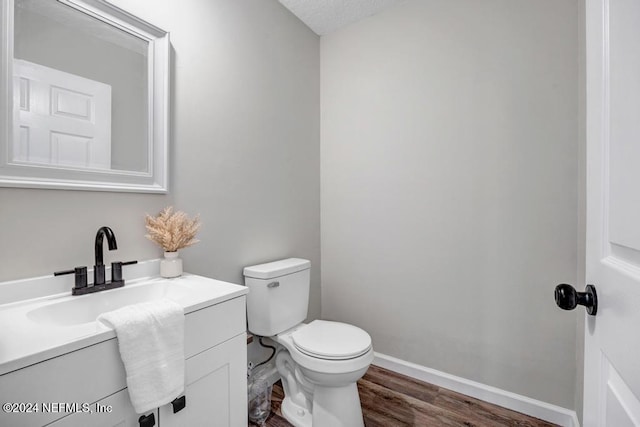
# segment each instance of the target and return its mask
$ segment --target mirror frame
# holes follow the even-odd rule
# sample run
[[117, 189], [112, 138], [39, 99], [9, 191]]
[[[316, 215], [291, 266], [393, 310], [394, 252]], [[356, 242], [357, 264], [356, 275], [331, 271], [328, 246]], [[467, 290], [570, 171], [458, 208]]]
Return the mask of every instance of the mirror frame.
[[148, 147], [147, 172], [62, 168], [58, 166], [14, 163], [10, 161], [9, 152], [13, 137], [13, 108], [14, 0], [2, 0], [0, 25], [0, 187], [37, 188], [125, 192], [164, 193], [168, 191], [169, 96], [170, 90], [170, 50], [169, 33], [140, 19], [129, 13], [102, 0], [53, 0], [93, 17], [109, 25], [148, 42], [148, 118], [147, 139]]

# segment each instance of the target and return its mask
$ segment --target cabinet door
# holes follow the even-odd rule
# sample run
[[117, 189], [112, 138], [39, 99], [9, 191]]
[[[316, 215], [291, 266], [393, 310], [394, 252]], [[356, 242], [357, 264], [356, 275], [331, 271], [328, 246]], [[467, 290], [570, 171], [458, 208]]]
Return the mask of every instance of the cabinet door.
[[[89, 406], [90, 412], [79, 412], [65, 417], [49, 425], [51, 427], [84, 427], [88, 426], [97, 427], [138, 427], [140, 415], [136, 413], [131, 404], [127, 388]], [[154, 412], [154, 416], [158, 421], [158, 415], [157, 410], [148, 413]]]
[[190, 358], [186, 362], [186, 385], [185, 390], [186, 406], [177, 413], [173, 413], [173, 408], [171, 404], [159, 408], [160, 427], [174, 427], [195, 426], [238, 427], [247, 425], [246, 334], [241, 334], [233, 338]]

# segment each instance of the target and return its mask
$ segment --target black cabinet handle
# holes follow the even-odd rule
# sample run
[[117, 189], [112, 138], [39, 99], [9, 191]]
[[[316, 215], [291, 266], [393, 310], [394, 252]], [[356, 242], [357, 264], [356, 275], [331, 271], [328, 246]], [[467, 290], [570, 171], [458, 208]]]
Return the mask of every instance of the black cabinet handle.
[[586, 286], [585, 292], [577, 292], [574, 287], [568, 284], [560, 284], [555, 288], [555, 292], [554, 294], [556, 303], [561, 309], [568, 310], [573, 310], [577, 305], [581, 305], [585, 306], [586, 310], [589, 315], [596, 315], [598, 304], [597, 295], [595, 286], [590, 284]]
[[182, 396], [177, 398], [172, 401], [171, 403], [173, 407], [173, 413], [176, 413], [180, 411], [185, 408], [186, 404], [186, 394]]
[[155, 426], [155, 417], [154, 413], [152, 413], [146, 416], [144, 415], [140, 416], [139, 421], [138, 419], [139, 425], [141, 427], [151, 427]]

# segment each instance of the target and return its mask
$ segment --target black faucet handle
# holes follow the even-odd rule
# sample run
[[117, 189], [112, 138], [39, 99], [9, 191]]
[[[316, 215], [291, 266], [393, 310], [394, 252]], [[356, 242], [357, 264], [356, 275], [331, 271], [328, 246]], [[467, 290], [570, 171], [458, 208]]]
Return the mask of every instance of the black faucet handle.
[[138, 260], [133, 260], [135, 261], [121, 262], [120, 261], [111, 263], [111, 265], [112, 283], [117, 282], [124, 282], [123, 276], [122, 273], [122, 267], [128, 265], [137, 264]]
[[72, 270], [69, 270], [54, 272], [54, 276], [57, 276], [69, 274], [75, 274], [75, 289], [87, 287], [87, 266], [82, 266], [80, 267], [76, 267]]
[[118, 261], [119, 262], [112, 262], [111, 265], [111, 269], [112, 283], [115, 282], [123, 281], [122, 274], [122, 267], [123, 263]]

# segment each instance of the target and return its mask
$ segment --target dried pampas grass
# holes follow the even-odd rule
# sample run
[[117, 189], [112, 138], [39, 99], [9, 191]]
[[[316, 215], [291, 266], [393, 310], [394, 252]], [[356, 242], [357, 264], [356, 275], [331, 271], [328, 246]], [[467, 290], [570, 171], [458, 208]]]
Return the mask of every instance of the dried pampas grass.
[[145, 237], [154, 242], [164, 249], [165, 252], [174, 252], [193, 245], [199, 242], [195, 237], [200, 225], [200, 219], [198, 215], [191, 220], [185, 212], [180, 211], [174, 212], [172, 205], [164, 209], [155, 217], [147, 214], [145, 218], [146, 228], [149, 233]]

